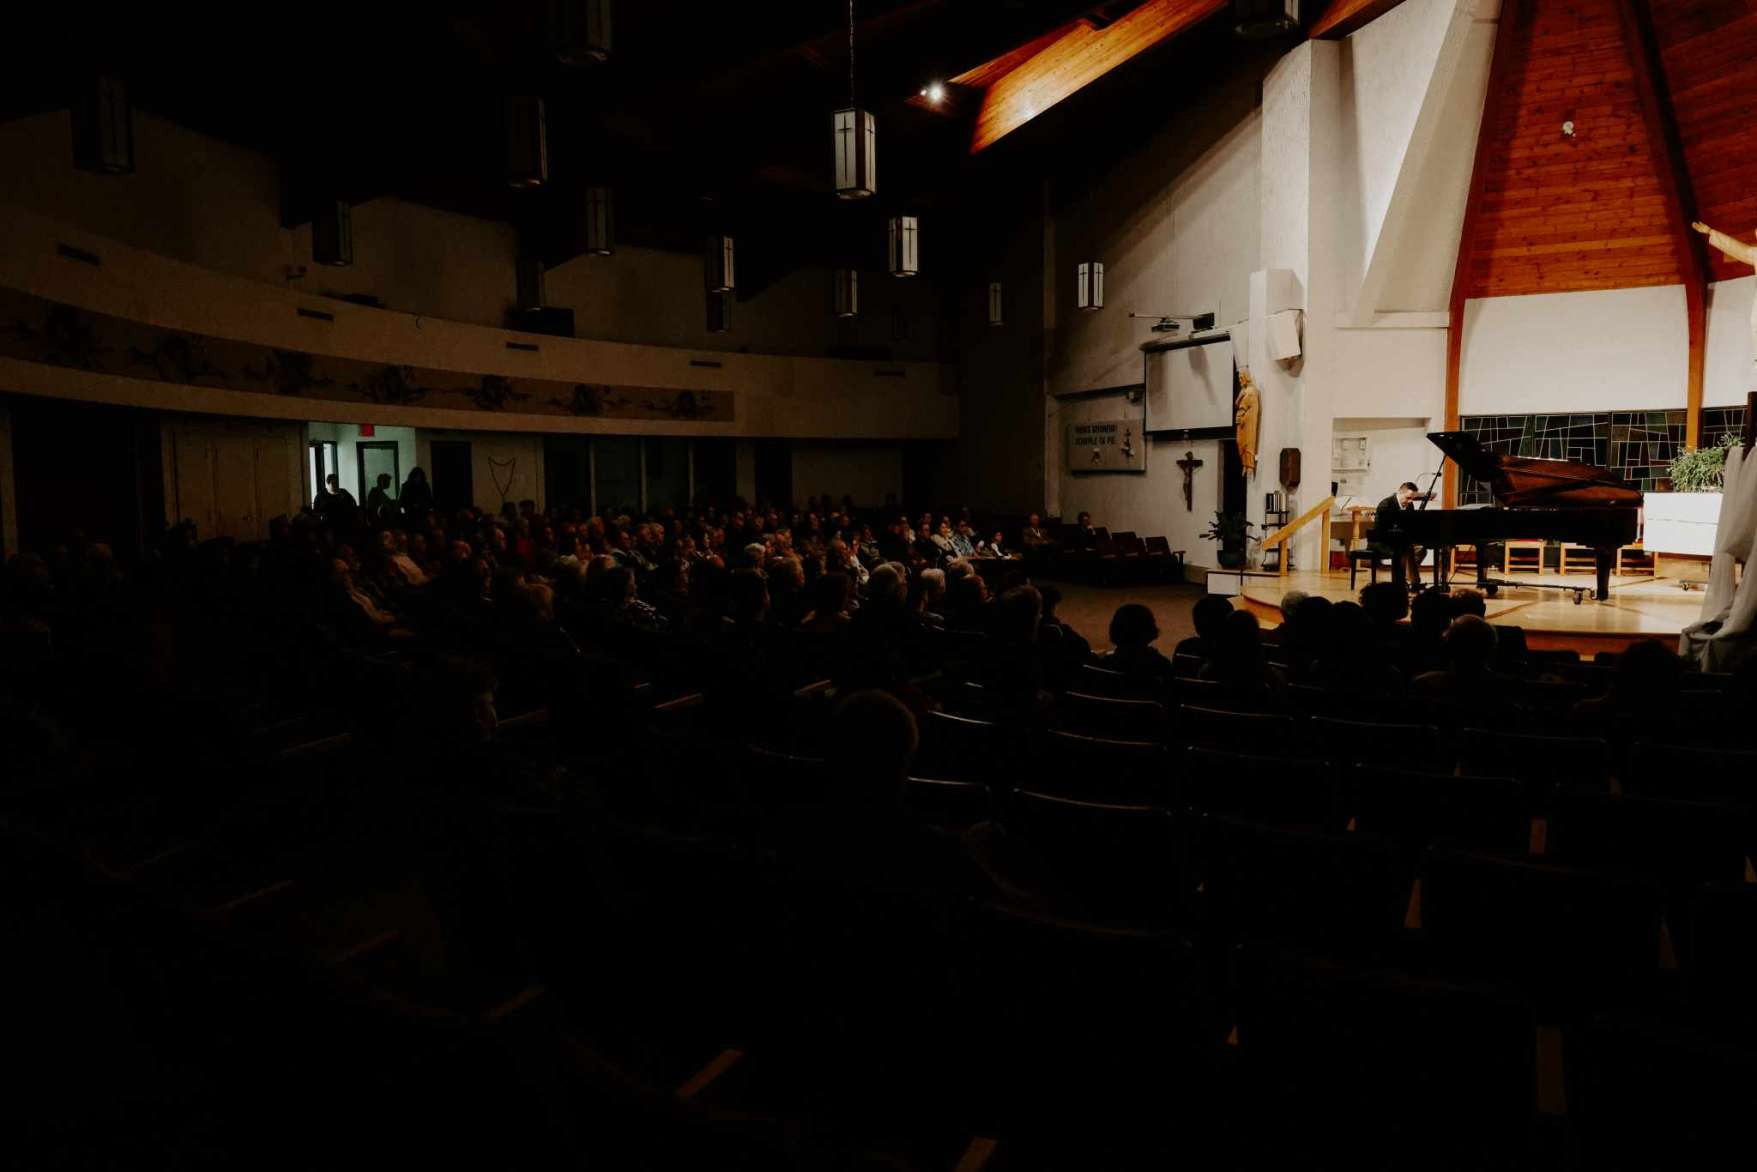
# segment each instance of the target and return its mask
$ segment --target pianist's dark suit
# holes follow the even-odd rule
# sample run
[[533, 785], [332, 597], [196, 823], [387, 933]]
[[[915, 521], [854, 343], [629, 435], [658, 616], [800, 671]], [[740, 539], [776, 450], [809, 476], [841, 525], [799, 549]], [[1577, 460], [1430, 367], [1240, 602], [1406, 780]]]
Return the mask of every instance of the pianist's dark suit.
[[[1384, 535], [1389, 533], [1397, 524], [1399, 513], [1406, 510], [1395, 493], [1379, 501], [1376, 511], [1372, 540], [1375, 549], [1387, 556], [1398, 556], [1398, 549], [1385, 540]], [[1406, 581], [1413, 584], [1420, 582], [1419, 568], [1425, 551], [1421, 546], [1409, 545], [1402, 550]]]

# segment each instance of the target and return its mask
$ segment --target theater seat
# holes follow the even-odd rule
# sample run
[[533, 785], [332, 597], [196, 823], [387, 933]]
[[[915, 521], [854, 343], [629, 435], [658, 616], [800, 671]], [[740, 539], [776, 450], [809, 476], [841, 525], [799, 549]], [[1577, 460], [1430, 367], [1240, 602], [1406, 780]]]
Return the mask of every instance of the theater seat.
[[1174, 735], [1178, 743], [1224, 750], [1247, 748], [1254, 753], [1278, 756], [1299, 756], [1310, 752], [1307, 743], [1299, 737], [1296, 717], [1276, 714], [1238, 712], [1189, 704], [1179, 704]]
[[1399, 879], [1389, 844], [1373, 835], [1330, 833], [1269, 826], [1206, 814], [1198, 820], [1197, 854], [1204, 894], [1204, 918], [1215, 939], [1234, 941], [1263, 939], [1302, 944], [1328, 953], [1362, 955], [1389, 943], [1401, 928], [1408, 899], [1407, 886]]
[[1398, 844], [1400, 854], [1413, 864], [1429, 846], [1443, 841], [1513, 858], [1525, 855], [1530, 841], [1530, 815], [1520, 783], [1513, 779], [1442, 775], [1382, 766], [1362, 765], [1347, 775], [1343, 804], [1360, 831], [1382, 835]]
[[1658, 967], [1662, 892], [1651, 883], [1549, 865], [1437, 848], [1430, 850], [1422, 868], [1422, 928], [1437, 961], [1446, 971], [1505, 981], [1528, 991], [1551, 1016], [1628, 1000], [1650, 992]]
[[1192, 747], [1187, 750], [1180, 776], [1179, 800], [1184, 806], [1203, 813], [1227, 815], [1274, 825], [1307, 827], [1315, 829], [1338, 829], [1335, 769], [1328, 761], [1297, 760]]
[[1731, 1041], [1719, 1030], [1696, 1028], [1630, 1014], [1601, 1017], [1573, 1035], [1564, 1050], [1570, 1121], [1578, 1142], [1578, 1167], [1634, 1172], [1660, 1168], [1712, 1168], [1726, 1165], [1737, 1151], [1749, 1149], [1751, 1105], [1757, 1101], [1757, 1050]]
[[1159, 742], [1091, 737], [1052, 729], [1041, 737], [1036, 755], [1017, 771], [1024, 787], [1074, 798], [1168, 807], [1176, 794], [1170, 754]]
[[1390, 970], [1339, 964], [1318, 955], [1251, 941], [1235, 951], [1239, 1055], [1252, 1101], [1275, 1105], [1275, 1124], [1242, 1137], [1258, 1166], [1478, 1169], [1521, 1165], [1531, 1139], [1535, 1070], [1534, 1021], [1531, 1006], [1495, 987], [1425, 979]]
[[1057, 698], [1054, 715], [1059, 726], [1069, 731], [1090, 735], [1142, 740], [1156, 740], [1165, 737], [1168, 725], [1165, 707], [1156, 701], [1114, 698], [1070, 691]]
[[1167, 927], [1181, 920], [1185, 898], [1185, 851], [1177, 823], [1169, 812], [1154, 807], [1086, 802], [1023, 790], [1014, 794], [1005, 819], [1065, 892], [1079, 903], [1090, 920], [1104, 923]]

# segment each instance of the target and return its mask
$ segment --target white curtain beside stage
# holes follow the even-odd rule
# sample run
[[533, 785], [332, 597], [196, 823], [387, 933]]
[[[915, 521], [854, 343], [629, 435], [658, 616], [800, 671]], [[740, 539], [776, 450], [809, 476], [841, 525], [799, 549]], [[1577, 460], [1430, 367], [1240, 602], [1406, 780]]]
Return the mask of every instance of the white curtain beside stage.
[[[1757, 460], [1747, 460], [1745, 448], [1733, 447], [1727, 454], [1721, 509], [1715, 536], [1714, 552], [1700, 620], [1681, 633], [1679, 651], [1702, 671], [1729, 672], [1757, 653], [1757, 575], [1749, 571], [1754, 546], [1757, 542]], [[1738, 563], [1747, 566], [1742, 581], [1738, 581]]]

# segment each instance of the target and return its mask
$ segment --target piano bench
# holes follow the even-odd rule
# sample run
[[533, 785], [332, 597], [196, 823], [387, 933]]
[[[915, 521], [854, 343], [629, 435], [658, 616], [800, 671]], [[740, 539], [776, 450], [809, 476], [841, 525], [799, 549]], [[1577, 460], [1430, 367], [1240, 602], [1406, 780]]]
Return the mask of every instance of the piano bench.
[[1389, 556], [1382, 551], [1368, 548], [1346, 550], [1346, 554], [1350, 575], [1350, 591], [1355, 590], [1358, 570], [1362, 562], [1366, 563], [1369, 569], [1370, 582], [1376, 584], [1378, 572], [1381, 564], [1390, 567]]

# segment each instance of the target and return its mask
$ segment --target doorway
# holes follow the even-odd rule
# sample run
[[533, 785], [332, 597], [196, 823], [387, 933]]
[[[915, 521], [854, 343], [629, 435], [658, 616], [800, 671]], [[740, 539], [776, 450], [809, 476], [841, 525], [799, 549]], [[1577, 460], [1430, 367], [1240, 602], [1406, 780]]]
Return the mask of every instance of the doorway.
[[388, 474], [391, 479], [387, 495], [394, 501], [399, 496], [401, 480], [398, 447], [396, 441], [361, 441], [356, 443], [356, 453], [360, 492], [359, 503], [364, 506], [380, 475]]
[[474, 505], [472, 442], [463, 440], [433, 440], [430, 445], [431, 477], [436, 507], [446, 514], [455, 514]]
[[314, 440], [309, 442], [308, 470], [310, 489], [307, 495], [307, 503], [314, 505], [326, 482], [329, 475], [337, 475], [339, 481], [339, 470], [336, 441]]
[[790, 441], [783, 439], [761, 439], [754, 441], [755, 457], [755, 490], [759, 506], [785, 508], [790, 504], [792, 493], [792, 455]]

